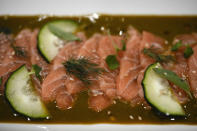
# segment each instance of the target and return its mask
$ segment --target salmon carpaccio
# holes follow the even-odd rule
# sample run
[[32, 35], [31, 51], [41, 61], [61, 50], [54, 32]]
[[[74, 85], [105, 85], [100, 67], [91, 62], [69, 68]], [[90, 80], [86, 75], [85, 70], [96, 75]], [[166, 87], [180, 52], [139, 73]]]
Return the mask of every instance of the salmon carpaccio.
[[[18, 33], [16, 37], [2, 33], [0, 35], [0, 77], [2, 78], [1, 91], [3, 91], [4, 85], [11, 72], [15, 71], [19, 67], [25, 63], [30, 71], [32, 66], [36, 64], [43, 69], [40, 73], [42, 80], [37, 79], [34, 75], [31, 75], [32, 79], [37, 90], [45, 103], [55, 102], [58, 108], [63, 110], [72, 108], [76, 100], [79, 93], [87, 90], [89, 97], [87, 102], [90, 108], [95, 111], [99, 112], [116, 103], [115, 100], [118, 99], [125, 102], [130, 103], [131, 106], [135, 106], [141, 104], [145, 105], [145, 107], [149, 107], [144, 98], [144, 93], [141, 84], [146, 68], [156, 61], [143, 53], [143, 48], [153, 48], [157, 49], [157, 52], [161, 54], [171, 54], [176, 58], [176, 62], [172, 63], [164, 64], [164, 68], [169, 69], [173, 71], [182, 78], [187, 80], [190, 84], [193, 95], [197, 98], [197, 89], [195, 85], [197, 84], [197, 46], [194, 44], [197, 43], [197, 33], [179, 35], [174, 38], [173, 45], [180, 39], [185, 44], [189, 44], [192, 46], [194, 53], [188, 60], [183, 57], [183, 48], [181, 48], [176, 52], [169, 52], [169, 42], [162, 38], [149, 32], [145, 31], [140, 32], [133, 27], [129, 27], [127, 33], [124, 35], [114, 35], [94, 34], [91, 38], [86, 38], [85, 33], [79, 31], [77, 35], [82, 41], [65, 42], [64, 46], [60, 48], [58, 53], [51, 63], [47, 63], [42, 57], [37, 49], [37, 37], [39, 30], [37, 29], [33, 30], [25, 29]], [[91, 85], [86, 86], [84, 83], [74, 76], [67, 73], [63, 63], [72, 57], [79, 58], [85, 57], [90, 59], [94, 63], [104, 70], [104, 71], [96, 77], [91, 77]], [[120, 65], [116, 70], [110, 70], [105, 60], [108, 55], [116, 55]], [[174, 92], [181, 103], [185, 103], [189, 100], [187, 95], [184, 91], [172, 84], [171, 84]], [[25, 56], [18, 56], [12, 46], [20, 47], [25, 53]], [[114, 47], [121, 49], [123, 46], [123, 39], [126, 43], [126, 49], [118, 52]]]

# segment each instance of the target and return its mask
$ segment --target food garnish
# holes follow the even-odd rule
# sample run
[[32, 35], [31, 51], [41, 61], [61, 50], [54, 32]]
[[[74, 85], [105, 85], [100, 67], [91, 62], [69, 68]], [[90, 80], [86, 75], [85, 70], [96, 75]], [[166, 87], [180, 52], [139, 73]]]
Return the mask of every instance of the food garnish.
[[44, 118], [49, 117], [49, 113], [47, 109], [42, 101], [40, 97], [37, 93], [29, 75], [29, 73], [25, 65], [24, 65], [20, 67], [16, 70], [16, 71], [12, 73], [10, 77], [8, 79], [5, 90], [5, 95], [11, 106], [19, 113], [31, 118]]
[[113, 70], [118, 68], [120, 64], [119, 63], [116, 57], [116, 55], [108, 55], [105, 60], [109, 68], [109, 69]]
[[175, 61], [174, 57], [171, 55], [165, 55], [159, 54], [154, 51], [154, 49], [150, 48], [144, 48], [143, 51], [144, 54], [149, 56], [150, 57], [151, 57], [158, 62], [162, 62], [160, 63], [165, 62]]
[[189, 46], [188, 45], [184, 51], [184, 57], [187, 58], [188, 58], [194, 53], [192, 48]]
[[169, 70], [164, 69], [160, 68], [153, 68], [154, 72], [155, 72], [160, 76], [168, 80], [179, 87], [180, 88], [184, 90], [189, 96], [191, 99], [192, 97], [192, 96], [190, 92], [190, 87], [186, 80], [181, 79], [177, 74]]
[[126, 44], [125, 40], [120, 41], [122, 42], [122, 49], [120, 50], [125, 51], [126, 49]]
[[40, 30], [38, 37], [38, 48], [40, 52], [45, 58], [48, 62], [51, 62], [58, 53], [59, 49], [63, 47], [67, 42], [67, 41], [80, 40], [79, 38], [74, 35], [74, 33], [78, 31], [79, 27], [78, 23], [74, 21], [70, 20], [54, 20], [56, 21], [49, 22], [44, 25]]
[[[113, 39], [111, 39], [112, 43], [116, 51], [116, 54], [114, 55], [108, 55], [105, 60], [109, 68], [109, 69], [113, 70], [118, 68], [120, 64], [118, 60], [117, 59], [117, 55], [119, 51], [125, 51], [126, 49], [126, 43], [123, 39], [121, 42], [122, 42], [122, 48], [119, 48], [115, 42], [114, 43]], [[108, 36], [111, 38], [111, 34], [109, 30], [108, 31]]]
[[36, 77], [40, 80], [41, 80], [41, 77], [40, 73], [42, 69], [41, 67], [36, 64], [33, 64], [32, 67], [32, 72], [34, 72]]
[[91, 77], [95, 77], [102, 73], [105, 70], [101, 68], [100, 69], [99, 65], [92, 62], [91, 61], [91, 60], [85, 57], [75, 58], [72, 57], [70, 58], [65, 62], [62, 64], [65, 66], [67, 73], [74, 76], [80, 80], [86, 85], [90, 85], [91, 83]]
[[171, 51], [176, 51], [182, 46], [183, 46], [182, 42], [180, 41], [179, 41], [171, 47]]
[[181, 47], [186, 47], [184, 50], [184, 56], [185, 58], [189, 58], [193, 53], [193, 49], [187, 44], [184, 45], [181, 40], [179, 41], [174, 45], [172, 46], [171, 51], [176, 51]]
[[179, 116], [184, 116], [185, 114], [185, 112], [182, 107], [178, 100], [175, 97], [171, 89], [171, 87], [169, 83], [165, 78], [160, 76], [157, 72], [153, 71], [156, 69], [160, 69], [161, 70], [163, 69], [160, 63], [157, 62], [157, 63], [152, 64], [147, 67], [145, 73], [144, 72], [144, 77], [142, 81], [142, 85], [144, 90], [144, 95], [146, 99], [149, 104], [160, 112], [163, 113], [168, 116], [170, 115]]

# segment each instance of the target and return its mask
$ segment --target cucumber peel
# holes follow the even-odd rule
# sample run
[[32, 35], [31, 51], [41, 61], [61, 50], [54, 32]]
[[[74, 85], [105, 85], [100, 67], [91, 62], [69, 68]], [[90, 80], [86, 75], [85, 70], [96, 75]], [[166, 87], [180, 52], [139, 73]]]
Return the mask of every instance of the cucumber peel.
[[8, 80], [6, 84], [5, 93], [7, 99], [12, 107], [19, 113], [28, 117], [33, 118], [45, 118], [49, 117], [49, 113], [43, 102], [42, 102], [40, 97], [35, 90], [33, 85], [28, 71], [24, 64], [23, 66], [19, 67], [16, 71], [12, 73]]
[[181, 105], [177, 99], [174, 95], [171, 89], [169, 82], [165, 79], [159, 76], [153, 69], [156, 68], [162, 68], [162, 66], [158, 63], [154, 63], [147, 68], [144, 75], [144, 79], [142, 81], [142, 85], [144, 90], [144, 94], [145, 98], [150, 105], [159, 111], [167, 115], [183, 116], [185, 115], [185, 111], [183, 109]]

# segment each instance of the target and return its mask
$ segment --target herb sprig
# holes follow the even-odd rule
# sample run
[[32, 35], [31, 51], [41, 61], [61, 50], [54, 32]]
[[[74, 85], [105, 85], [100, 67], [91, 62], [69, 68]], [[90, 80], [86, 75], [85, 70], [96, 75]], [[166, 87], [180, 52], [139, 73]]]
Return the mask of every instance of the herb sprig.
[[120, 41], [122, 42], [122, 49], [120, 50], [125, 51], [126, 49], [126, 44], [125, 40]]
[[144, 48], [143, 51], [144, 54], [150, 56], [151, 57], [158, 62], [162, 62], [160, 63], [165, 62], [175, 61], [174, 57], [171, 55], [165, 55], [159, 54], [154, 51], [154, 49], [150, 48]]
[[187, 58], [188, 58], [194, 53], [192, 48], [187, 44], [184, 45], [181, 40], [179, 41], [175, 44], [172, 46], [171, 51], [179, 51], [177, 50], [181, 47], [186, 47], [184, 50], [184, 57]]
[[32, 67], [31, 72], [28, 73], [28, 75], [35, 74], [35, 75], [41, 82], [42, 78], [40, 74], [41, 70], [42, 72], [42, 68], [36, 64], [33, 64]]
[[42, 68], [36, 64], [32, 65], [32, 70], [35, 74], [35, 75], [41, 82], [42, 77], [41, 77], [40, 73], [42, 70]]
[[191, 99], [192, 97], [192, 96], [190, 92], [190, 87], [186, 80], [181, 79], [177, 74], [169, 70], [164, 69], [160, 68], [153, 68], [154, 72], [155, 72], [160, 76], [168, 80], [179, 87], [180, 88], [184, 90], [189, 96]]
[[171, 47], [171, 51], [176, 51], [181, 47], [183, 46], [182, 42], [180, 41], [179, 41]]
[[108, 66], [110, 70], [114, 70], [118, 68], [120, 65], [119, 61], [117, 59], [117, 55], [119, 51], [125, 51], [126, 49], [126, 43], [123, 39], [121, 42], [122, 42], [122, 48], [119, 48], [112, 38], [111, 39], [111, 34], [109, 30], [108, 29], [107, 33], [109, 37], [110, 38], [114, 48], [115, 48], [116, 52], [116, 54], [112, 54], [107, 56], [105, 60], [105, 61]]
[[190, 46], [186, 46], [186, 49], [184, 51], [184, 57], [187, 58], [188, 58], [194, 53], [192, 48]]
[[109, 68], [109, 69], [113, 70], [118, 68], [119, 67], [119, 63], [116, 57], [116, 55], [108, 55], [105, 60]]
[[100, 74], [104, 71], [104, 69], [99, 67], [98, 64], [96, 64], [92, 62], [91, 61], [91, 60], [85, 57], [82, 57], [78, 58], [70, 58], [65, 62], [63, 64], [66, 69], [67, 73], [71, 75], [73, 75], [80, 80], [86, 85], [90, 85], [91, 83], [91, 77], [95, 77]]

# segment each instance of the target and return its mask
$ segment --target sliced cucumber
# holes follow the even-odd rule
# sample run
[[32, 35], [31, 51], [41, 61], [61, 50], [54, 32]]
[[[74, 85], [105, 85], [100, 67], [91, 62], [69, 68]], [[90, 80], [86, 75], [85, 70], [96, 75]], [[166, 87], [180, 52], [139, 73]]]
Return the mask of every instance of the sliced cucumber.
[[55, 21], [49, 22], [42, 27], [39, 33], [38, 38], [38, 47], [43, 56], [45, 57], [48, 62], [52, 61], [55, 56], [57, 55], [59, 48], [61, 48], [62, 47], [64, 42], [59, 38], [51, 32], [50, 31], [48, 27], [50, 26], [48, 25], [52, 25], [59, 29], [60, 29], [65, 32], [69, 32], [73, 33], [77, 31], [78, 27], [78, 24], [76, 22], [69, 20], [59, 20]]
[[24, 64], [23, 66], [22, 66], [14, 72], [12, 74], [9, 78], [6, 85], [5, 94], [7, 99], [13, 108], [18, 112], [22, 114], [31, 118], [45, 118], [49, 116], [49, 114], [45, 106], [42, 102], [39, 96], [36, 92], [31, 81], [31, 79], [28, 73], [29, 73]]
[[186, 114], [185, 113], [181, 105], [173, 94], [171, 90], [171, 88], [168, 81], [165, 79], [161, 77], [153, 71], [153, 68], [162, 68], [162, 66], [158, 63], [156, 63], [151, 65], [146, 69], [143, 81], [142, 80], [142, 84], [144, 91], [145, 97], [148, 102], [148, 103], [161, 112], [167, 115], [178, 115], [182, 116]]

